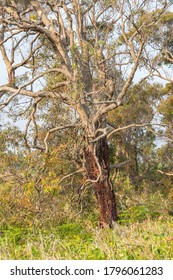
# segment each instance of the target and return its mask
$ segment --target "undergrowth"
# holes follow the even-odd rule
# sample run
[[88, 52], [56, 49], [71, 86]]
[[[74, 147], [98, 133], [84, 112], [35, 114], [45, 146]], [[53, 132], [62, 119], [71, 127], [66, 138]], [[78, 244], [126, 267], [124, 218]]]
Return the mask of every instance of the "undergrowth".
[[93, 225], [89, 220], [85, 220], [82, 222], [67, 222], [64, 224], [46, 228], [28, 229], [20, 227], [8, 226], [0, 232], [0, 259], [21, 259], [25, 260], [30, 259], [55, 259], [92, 260], [113, 259], [126, 260], [143, 259], [141, 260], [154, 259], [156, 260], [161, 259], [173, 259], [173, 219], [170, 215], [153, 220], [149, 218], [141, 222], [130, 223], [130, 225], [117, 223], [113, 229], [100, 229]]
[[[107, 260], [111, 259], [118, 260], [168, 260], [173, 259], [173, 220], [172, 211], [173, 207], [172, 200], [161, 191], [153, 192], [145, 187], [143, 191], [136, 192], [128, 181], [124, 188], [118, 186], [116, 191], [119, 214], [119, 219], [112, 229], [102, 229], [98, 228], [98, 213], [92, 201], [86, 205], [82, 211], [76, 207], [72, 207], [68, 200], [68, 196], [62, 198], [57, 201], [58, 198], [52, 198], [51, 204], [47, 196], [43, 211], [35, 216], [34, 199], [31, 205], [27, 206], [27, 204], [21, 205], [21, 198], [17, 205], [12, 197], [2, 193], [2, 198], [6, 199], [1, 201], [0, 210], [0, 259], [30, 260], [41, 259], [46, 260], [53, 259], [64, 260], [62, 259], [85, 260]], [[84, 203], [87, 203], [88, 195]]]

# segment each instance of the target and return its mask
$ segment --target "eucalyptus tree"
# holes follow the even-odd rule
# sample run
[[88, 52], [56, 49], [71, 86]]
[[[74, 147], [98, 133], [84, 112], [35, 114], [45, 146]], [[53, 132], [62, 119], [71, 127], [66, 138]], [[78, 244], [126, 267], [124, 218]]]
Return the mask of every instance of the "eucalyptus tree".
[[[112, 183], [110, 179], [109, 144], [108, 139], [113, 133], [114, 128], [107, 124], [107, 113], [123, 105], [124, 99], [129, 93], [129, 89], [137, 72], [143, 67], [147, 67], [150, 57], [148, 53], [151, 49], [150, 39], [160, 18], [169, 8], [170, 4], [164, 1], [97, 0], [91, 1], [78, 0], [22, 1], [12, 0], [10, 1], [1, 1], [0, 14], [0, 50], [8, 73], [8, 83], [0, 86], [1, 109], [7, 109], [14, 100], [17, 100], [12, 110], [23, 110], [18, 103], [25, 102], [29, 105], [24, 108], [29, 111], [25, 134], [26, 140], [29, 128], [33, 127], [33, 139], [32, 148], [37, 148], [44, 152], [49, 153], [49, 138], [51, 134], [62, 130], [74, 128], [78, 129], [78, 137], [81, 144], [81, 165], [75, 173], [83, 172], [86, 179], [83, 185], [92, 184], [95, 190], [100, 212], [100, 226], [111, 226], [117, 218], [117, 212], [116, 201]], [[37, 119], [37, 110], [50, 99], [54, 102], [59, 102], [65, 107], [70, 109], [71, 117], [48, 130], [43, 142], [39, 142], [39, 131]], [[51, 82], [46, 82], [51, 75]], [[151, 75], [152, 71], [146, 75]]]

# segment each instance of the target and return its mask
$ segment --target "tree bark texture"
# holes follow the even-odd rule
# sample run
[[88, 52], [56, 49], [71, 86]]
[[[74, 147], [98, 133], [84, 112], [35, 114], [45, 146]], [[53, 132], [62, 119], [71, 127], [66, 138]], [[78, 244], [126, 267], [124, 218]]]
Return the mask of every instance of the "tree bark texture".
[[93, 183], [98, 203], [100, 215], [99, 223], [102, 228], [108, 227], [112, 227], [114, 222], [117, 220], [117, 209], [115, 195], [112, 184], [110, 178], [109, 155], [109, 148], [106, 137], [101, 139], [97, 143], [91, 144], [86, 148], [85, 152], [86, 168], [88, 177]]

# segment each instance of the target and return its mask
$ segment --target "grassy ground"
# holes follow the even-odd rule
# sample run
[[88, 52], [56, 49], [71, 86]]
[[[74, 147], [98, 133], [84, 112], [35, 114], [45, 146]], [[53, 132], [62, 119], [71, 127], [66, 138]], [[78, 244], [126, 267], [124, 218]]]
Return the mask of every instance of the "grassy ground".
[[93, 225], [90, 221], [86, 220], [82, 222], [74, 223], [66, 222], [65, 224], [52, 227], [51, 226], [40, 229], [29, 229], [12, 226], [8, 226], [0, 232], [0, 259], [48, 259], [82, 259], [89, 260], [94, 259], [98, 260], [103, 259], [113, 259], [126, 260], [141, 259], [145, 260], [150, 259], [173, 259], [173, 217], [169, 216], [164, 217], [160, 217], [154, 220], [150, 219], [149, 218], [142, 222], [136, 222], [129, 224], [117, 224], [114, 229], [99, 229]]

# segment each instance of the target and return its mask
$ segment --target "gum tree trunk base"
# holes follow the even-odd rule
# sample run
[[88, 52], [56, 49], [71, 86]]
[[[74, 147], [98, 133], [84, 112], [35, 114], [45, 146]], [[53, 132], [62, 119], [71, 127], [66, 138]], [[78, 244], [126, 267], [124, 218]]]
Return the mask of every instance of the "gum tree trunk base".
[[117, 213], [115, 196], [114, 192], [112, 188], [112, 185], [108, 178], [106, 178], [102, 181], [97, 181], [99, 182], [95, 183], [95, 190], [98, 203], [99, 210], [100, 214], [99, 224], [101, 228], [110, 227], [110, 229], [113, 225], [113, 224], [117, 219]]
[[93, 183], [94, 188], [97, 199], [99, 212], [100, 215], [99, 222], [100, 227], [104, 228], [107, 227], [112, 227], [114, 222], [117, 220], [117, 209], [115, 196], [110, 178], [109, 155], [109, 148], [106, 137], [100, 140], [100, 141], [93, 145], [93, 144], [89, 145], [85, 151], [86, 168], [88, 177]]

